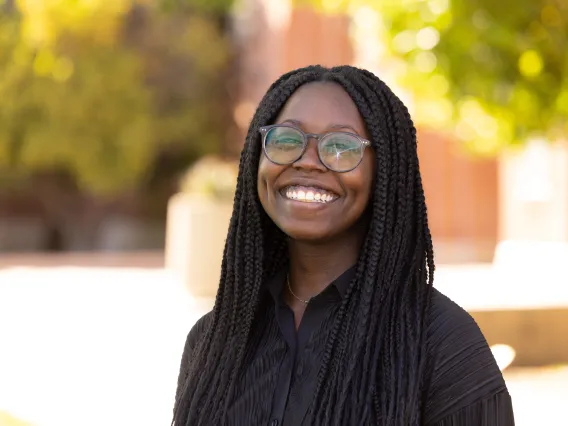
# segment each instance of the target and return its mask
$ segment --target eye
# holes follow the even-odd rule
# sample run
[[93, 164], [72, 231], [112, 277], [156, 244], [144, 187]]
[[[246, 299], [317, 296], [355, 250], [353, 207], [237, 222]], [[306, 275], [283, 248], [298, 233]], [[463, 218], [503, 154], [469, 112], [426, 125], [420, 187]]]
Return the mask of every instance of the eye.
[[296, 148], [303, 145], [303, 138], [302, 134], [298, 131], [294, 129], [287, 127], [277, 127], [272, 129], [267, 136], [267, 144], [276, 146], [280, 149], [291, 149]]
[[360, 147], [359, 141], [352, 138], [348, 136], [340, 135], [342, 136], [333, 136], [328, 139], [323, 143], [321, 148], [325, 153], [332, 154], [338, 154], [345, 153], [351, 151], [359, 151]]
[[328, 150], [342, 151], [349, 150], [350, 148], [347, 144], [340, 142], [333, 142], [328, 144], [324, 147]]
[[280, 144], [302, 144], [302, 141], [296, 137], [280, 136], [276, 138], [275, 137], [275, 142], [279, 143]]

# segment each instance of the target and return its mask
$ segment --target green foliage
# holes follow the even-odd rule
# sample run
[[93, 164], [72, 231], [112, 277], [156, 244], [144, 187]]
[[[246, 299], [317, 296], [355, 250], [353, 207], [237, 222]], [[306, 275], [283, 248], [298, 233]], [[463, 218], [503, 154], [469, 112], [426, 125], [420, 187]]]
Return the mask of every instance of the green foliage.
[[223, 14], [228, 12], [234, 4], [234, 0], [161, 0], [160, 5], [164, 10], [171, 11], [187, 10], [201, 12], [219, 14]]
[[440, 120], [441, 125], [450, 126], [464, 142], [478, 152], [493, 153], [505, 145], [524, 141], [532, 136], [545, 136], [552, 139], [568, 134], [568, 57], [568, 6], [559, 0], [546, 0], [502, 1], [484, 0], [452, 1], [447, 9], [441, 0], [415, 2], [413, 6], [391, 6], [383, 16], [388, 31], [385, 39], [392, 54], [402, 57], [409, 65], [400, 76], [400, 82], [422, 98], [423, 121], [433, 122], [432, 111], [442, 115], [447, 111], [447, 120]]
[[135, 56], [110, 45], [99, 45], [83, 41], [75, 45], [65, 46], [63, 41], [56, 49], [42, 48], [34, 49], [13, 36], [9, 53], [1, 64], [2, 72], [0, 94], [0, 167], [31, 172], [63, 168], [76, 177], [79, 185], [95, 192], [115, 190], [118, 186], [129, 185], [143, 174], [153, 152], [150, 130], [151, 122], [149, 93], [141, 83], [141, 65]]
[[[147, 79], [155, 108], [154, 133], [157, 139], [165, 144], [175, 142], [192, 151], [195, 157], [218, 151], [228, 122], [227, 116], [228, 108], [225, 79], [229, 57], [228, 42], [219, 30], [214, 22], [199, 15], [191, 15], [178, 19], [172, 19], [167, 15], [155, 16], [143, 27], [143, 31], [133, 34], [136, 43], [133, 47], [144, 61]], [[190, 147], [186, 141], [193, 141]]]
[[480, 153], [493, 154], [506, 145], [523, 142], [534, 136], [546, 137], [551, 140], [566, 136], [568, 131], [568, 3], [562, 0], [402, 0], [398, 1], [332, 0], [295, 0], [300, 3], [310, 3], [324, 10], [340, 9], [353, 12], [362, 7], [371, 8], [378, 12], [382, 26], [376, 31], [388, 50], [384, 61], [396, 65], [399, 84], [411, 92], [416, 102], [414, 115], [420, 123], [453, 131], [467, 146]]
[[177, 154], [189, 153], [194, 156], [217, 151], [225, 129], [220, 121], [225, 102], [224, 80], [228, 57], [227, 43], [217, 24], [196, 13], [170, 14], [143, 7], [131, 8], [132, 2], [124, 0], [111, 1], [45, 0], [40, 4], [27, 0], [19, 0], [16, 13], [0, 15], [0, 177], [10, 175], [12, 180], [2, 179], [1, 184], [13, 184], [16, 176], [20, 179], [54, 171], [70, 175], [83, 191], [98, 194], [111, 194], [138, 186], [146, 180], [159, 153], [174, 146]]

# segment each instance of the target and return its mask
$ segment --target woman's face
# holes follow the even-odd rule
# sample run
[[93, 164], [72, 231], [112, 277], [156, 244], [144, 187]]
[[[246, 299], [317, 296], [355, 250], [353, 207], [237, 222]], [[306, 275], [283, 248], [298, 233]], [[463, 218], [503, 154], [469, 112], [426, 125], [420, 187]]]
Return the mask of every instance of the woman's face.
[[[366, 147], [361, 163], [354, 169], [348, 172], [340, 173], [327, 169], [319, 159], [316, 139], [310, 138], [306, 150], [301, 158], [289, 165], [278, 165], [271, 162], [262, 152], [260, 160], [257, 185], [259, 198], [265, 211], [277, 226], [291, 238], [306, 241], [323, 241], [331, 239], [352, 229], [364, 213], [371, 196], [375, 166], [374, 152], [371, 147]], [[365, 123], [352, 99], [339, 84], [327, 82], [313, 82], [300, 87], [288, 100], [274, 124], [290, 124], [308, 133], [323, 134], [334, 131], [355, 133], [363, 138], [368, 139]], [[328, 199], [331, 195], [332, 201], [324, 202], [315, 202], [307, 199], [301, 200], [293, 193], [301, 190], [306, 193], [311, 191], [316, 198]]]

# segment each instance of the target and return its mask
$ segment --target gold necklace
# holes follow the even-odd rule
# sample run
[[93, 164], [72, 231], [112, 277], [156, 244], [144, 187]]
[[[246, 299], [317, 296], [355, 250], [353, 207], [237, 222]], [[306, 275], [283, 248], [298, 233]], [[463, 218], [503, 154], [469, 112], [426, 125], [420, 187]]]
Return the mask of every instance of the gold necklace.
[[289, 276], [287, 276], [287, 283], [289, 290], [293, 297], [294, 297], [298, 300], [307, 305], [310, 302], [311, 298], [305, 300], [297, 296], [293, 291], [290, 284], [289, 280]]

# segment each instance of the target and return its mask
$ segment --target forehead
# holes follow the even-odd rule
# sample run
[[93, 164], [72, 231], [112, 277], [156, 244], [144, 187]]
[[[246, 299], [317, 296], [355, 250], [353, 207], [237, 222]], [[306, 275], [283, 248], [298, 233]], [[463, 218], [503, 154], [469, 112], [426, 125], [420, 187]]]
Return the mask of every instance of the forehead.
[[332, 125], [342, 124], [351, 126], [359, 132], [365, 133], [365, 124], [355, 104], [347, 92], [339, 84], [332, 82], [313, 82], [302, 86], [295, 91], [286, 103], [278, 117], [278, 122], [289, 120], [296, 120], [311, 128], [307, 130], [319, 131]]

